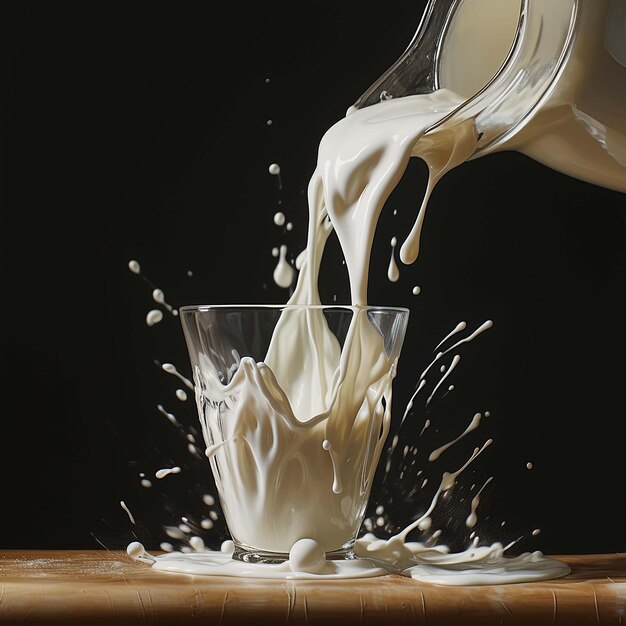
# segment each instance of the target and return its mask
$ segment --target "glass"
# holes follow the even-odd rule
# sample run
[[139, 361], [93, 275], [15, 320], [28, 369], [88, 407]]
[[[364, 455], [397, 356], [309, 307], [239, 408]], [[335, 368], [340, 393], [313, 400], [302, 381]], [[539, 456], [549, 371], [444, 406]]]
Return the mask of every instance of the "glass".
[[292, 545], [301, 538], [312, 538], [320, 543], [329, 558], [352, 558], [352, 548], [363, 519], [376, 467], [389, 430], [391, 410], [391, 388], [410, 312], [403, 308], [296, 305], [252, 306], [187, 306], [179, 310], [192, 365], [196, 400], [207, 451], [228, 528], [236, 547], [234, 558], [250, 562], [280, 562], [287, 559]]

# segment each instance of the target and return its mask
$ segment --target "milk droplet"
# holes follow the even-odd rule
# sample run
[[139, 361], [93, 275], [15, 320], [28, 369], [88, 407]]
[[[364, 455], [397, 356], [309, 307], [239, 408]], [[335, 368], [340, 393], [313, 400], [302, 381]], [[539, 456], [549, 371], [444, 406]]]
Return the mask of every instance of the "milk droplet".
[[204, 552], [206, 549], [204, 542], [202, 538], [197, 536], [194, 536], [189, 539], [189, 543], [193, 550], [197, 552]]
[[526, 467], [528, 470], [532, 470], [533, 468], [533, 463], [531, 462], [527, 462]]
[[217, 512], [213, 511], [211, 511], [209, 512], [209, 516], [213, 521], [217, 521], [218, 517], [218, 516]]
[[538, 528], [532, 531], [532, 536], [536, 536], [540, 534], [541, 533], [541, 529]]
[[129, 518], [132, 524], [136, 525], [136, 522], [133, 515], [128, 507], [122, 499], [120, 503], [121, 508], [125, 511]]
[[187, 276], [191, 278], [192, 276], [193, 278], [193, 271], [191, 270], [187, 270], [187, 273], [186, 271]]
[[231, 540], [226, 540], [221, 544], [220, 551], [223, 553], [233, 553], [235, 549], [235, 545], [233, 541]]
[[135, 274], [140, 274], [141, 270], [140, 264], [135, 260], [130, 260], [128, 263], [128, 267], [131, 272]]
[[266, 122], [267, 126], [271, 126], [273, 122], [271, 119], [268, 119]]
[[144, 546], [139, 542], [134, 541], [130, 543], [127, 547], [127, 554], [131, 559], [136, 560], [140, 560], [146, 553]]
[[202, 498], [205, 505], [209, 506], [213, 506], [215, 504], [215, 500], [213, 496], [209, 494], [205, 494]]
[[273, 163], [269, 166], [268, 170], [271, 175], [279, 175], [281, 171], [280, 167], [277, 163]]
[[276, 267], [273, 273], [273, 278], [275, 282], [279, 287], [286, 288], [290, 287], [293, 281], [295, 272], [292, 266], [286, 261], [287, 245], [281, 245], [280, 250], [280, 257]]
[[153, 290], [152, 295], [154, 301], [158, 303], [162, 304], [165, 302], [164, 293], [162, 290], [157, 288]]
[[163, 529], [169, 538], [181, 540], [185, 538], [184, 534], [178, 527], [174, 526], [167, 526]]
[[190, 533], [193, 531], [192, 530], [189, 525], [188, 525], [184, 523], [180, 523], [178, 527], [182, 533]]
[[141, 481], [141, 486], [145, 488], [151, 488], [152, 486], [152, 482], [149, 480], [145, 478], [144, 477]]
[[378, 517], [376, 520], [376, 524], [378, 527], [382, 527], [385, 525], [385, 521], [383, 517]]
[[273, 220], [276, 226], [283, 226], [285, 223], [286, 219], [284, 213], [280, 212], [275, 213]]
[[200, 524], [203, 529], [208, 530], [213, 528], [214, 524], [212, 520], [208, 519], [203, 519]]
[[188, 397], [186, 392], [182, 389], [177, 389], [175, 393], [176, 397], [181, 401], [186, 401]]
[[276, 258], [277, 257], [279, 256], [279, 249], [278, 247], [274, 247], [273, 249], [272, 247], [272, 256]]
[[395, 260], [395, 248], [397, 244], [397, 238], [393, 237], [391, 241], [391, 255], [387, 273], [388, 279], [392, 282], [398, 282], [400, 275], [399, 270], [397, 264]]
[[383, 515], [384, 511], [384, 506], [380, 505], [375, 509], [376, 515], [380, 516]]
[[181, 380], [189, 389], [193, 390], [194, 388], [193, 383], [185, 377], [180, 374], [177, 369], [173, 364], [169, 363], [163, 363], [161, 366], [162, 370], [170, 374], [175, 376]]
[[292, 231], [293, 229], [293, 224], [292, 222], [288, 222], [286, 225], [286, 230], [288, 231]]
[[156, 479], [161, 479], [171, 474], [177, 474], [181, 472], [181, 468], [177, 466], [170, 468], [166, 468], [158, 470], [155, 474]]
[[151, 327], [163, 320], [163, 315], [162, 311], [156, 309], [152, 309], [147, 313], [146, 318], [146, 324]]
[[171, 543], [167, 542], [164, 542], [160, 543], [160, 549], [165, 552], [172, 552], [174, 549]]
[[326, 561], [326, 557], [325, 552], [321, 544], [314, 540], [309, 538], [303, 538], [294, 543], [289, 553], [289, 565], [292, 571], [296, 572], [317, 573], [321, 573], [324, 568]]
[[412, 294], [415, 296], [419, 295], [421, 292], [421, 287], [418, 286], [414, 286], [412, 290]]

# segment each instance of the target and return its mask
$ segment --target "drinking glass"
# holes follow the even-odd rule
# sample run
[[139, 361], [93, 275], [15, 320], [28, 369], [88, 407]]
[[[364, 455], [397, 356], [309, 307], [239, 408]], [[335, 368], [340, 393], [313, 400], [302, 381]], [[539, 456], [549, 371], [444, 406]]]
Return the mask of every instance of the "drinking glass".
[[234, 558], [250, 562], [280, 562], [286, 560], [293, 544], [304, 537], [319, 541], [329, 558], [349, 558], [364, 515], [374, 475], [389, 428], [391, 412], [391, 384], [404, 338], [409, 313], [407, 309], [371, 306], [228, 305], [224, 306], [186, 306], [179, 311], [193, 370], [197, 407], [209, 459], [228, 529], [236, 546]]

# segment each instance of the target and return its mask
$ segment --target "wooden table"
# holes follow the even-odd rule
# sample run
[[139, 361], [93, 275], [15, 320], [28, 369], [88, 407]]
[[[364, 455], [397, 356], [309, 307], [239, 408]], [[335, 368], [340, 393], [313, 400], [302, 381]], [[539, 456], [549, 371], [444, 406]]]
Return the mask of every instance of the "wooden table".
[[66, 624], [86, 626], [101, 624], [169, 624], [176, 626], [191, 624], [246, 624], [250, 626], [269, 624], [369, 624], [374, 625], [433, 624], [462, 625], [527, 624], [531, 626], [577, 624], [626, 624], [626, 554], [558, 557], [572, 566], [573, 574], [565, 579], [539, 583], [478, 587], [446, 587], [424, 584], [397, 576], [349, 581], [288, 581], [186, 576], [155, 571], [142, 564], [130, 561], [123, 552], [85, 551], [0, 551], [0, 624]]

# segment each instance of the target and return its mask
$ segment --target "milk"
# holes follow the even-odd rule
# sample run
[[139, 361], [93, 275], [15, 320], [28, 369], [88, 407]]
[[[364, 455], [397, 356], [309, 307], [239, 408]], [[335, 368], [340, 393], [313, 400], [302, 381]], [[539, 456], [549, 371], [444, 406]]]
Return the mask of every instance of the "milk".
[[[516, 31], [520, 5], [510, 0], [477, 0], [463, 3], [449, 24], [439, 63], [440, 88], [431, 93], [386, 99], [370, 107], [354, 108], [327, 132], [320, 143], [317, 166], [308, 188], [309, 226], [306, 252], [297, 259], [300, 272], [290, 305], [320, 305], [317, 278], [329, 232], [335, 230], [347, 265], [354, 313], [345, 345], [339, 346], [319, 309], [283, 314], [263, 362], [242, 357], [229, 381], [220, 383], [206, 358], [195, 365], [196, 395], [207, 449], [231, 533], [240, 546], [286, 554], [307, 538], [307, 554], [298, 553], [297, 563], [314, 563], [315, 571], [299, 572], [294, 564], [252, 566], [234, 562], [222, 553], [170, 554], [156, 559], [155, 567], [175, 571], [270, 577], [367, 576], [391, 571], [442, 584], [478, 584], [535, 580], [565, 575], [568, 567], [535, 551], [510, 560], [503, 555], [510, 546], [478, 546], [478, 538], [463, 552], [450, 555], [447, 548], [408, 540], [410, 534], [430, 528], [431, 515], [442, 495], [454, 488], [457, 477], [493, 442], [489, 439], [473, 451], [461, 467], [444, 472], [430, 506], [420, 518], [386, 542], [370, 535], [356, 542], [357, 563], [323, 563], [317, 556], [351, 546], [363, 516], [362, 495], [367, 493], [388, 432], [394, 363], [390, 363], [361, 307], [366, 305], [371, 249], [380, 212], [413, 155], [422, 158], [428, 166], [429, 181], [412, 229], [400, 247], [400, 260], [408, 265], [418, 258], [422, 227], [430, 193], [447, 172], [467, 160], [498, 149], [516, 147], [565, 172], [618, 189], [626, 189], [622, 109], [606, 102], [606, 89], [622, 95], [621, 39], [611, 34], [613, 48], [597, 52], [597, 39], [610, 5], [608, 1], [542, 0], [529, 5], [525, 23], [530, 32], [542, 19], [571, 25], [571, 31], [543, 29], [541, 40], [529, 42], [498, 71]], [[546, 66], [546, 84], [516, 79], [515, 63], [564, 44], [570, 55], [559, 60], [558, 69]], [[491, 327], [490, 320], [439, 354], [421, 376], [416, 395], [444, 355]], [[460, 436], [430, 454], [432, 461], [481, 424], [477, 413]], [[475, 527], [484, 484], [471, 501], [465, 525]], [[476, 33], [497, 16], [498, 35], [482, 39]], [[456, 354], [429, 398], [428, 402], [461, 360]], [[367, 405], [362, 405], [373, 372], [380, 370]], [[397, 277], [394, 240], [389, 270], [390, 279]], [[479, 63], [473, 52], [493, 58], [491, 66]], [[219, 403], [231, 404], [227, 420], [216, 407]], [[274, 276], [286, 286], [285, 267]], [[495, 72], [498, 79], [479, 91]], [[466, 329], [460, 324], [448, 337]], [[563, 129], [572, 135], [563, 144]], [[584, 69], [592, 57], [594, 70]], [[286, 264], [284, 250], [278, 264]]]

